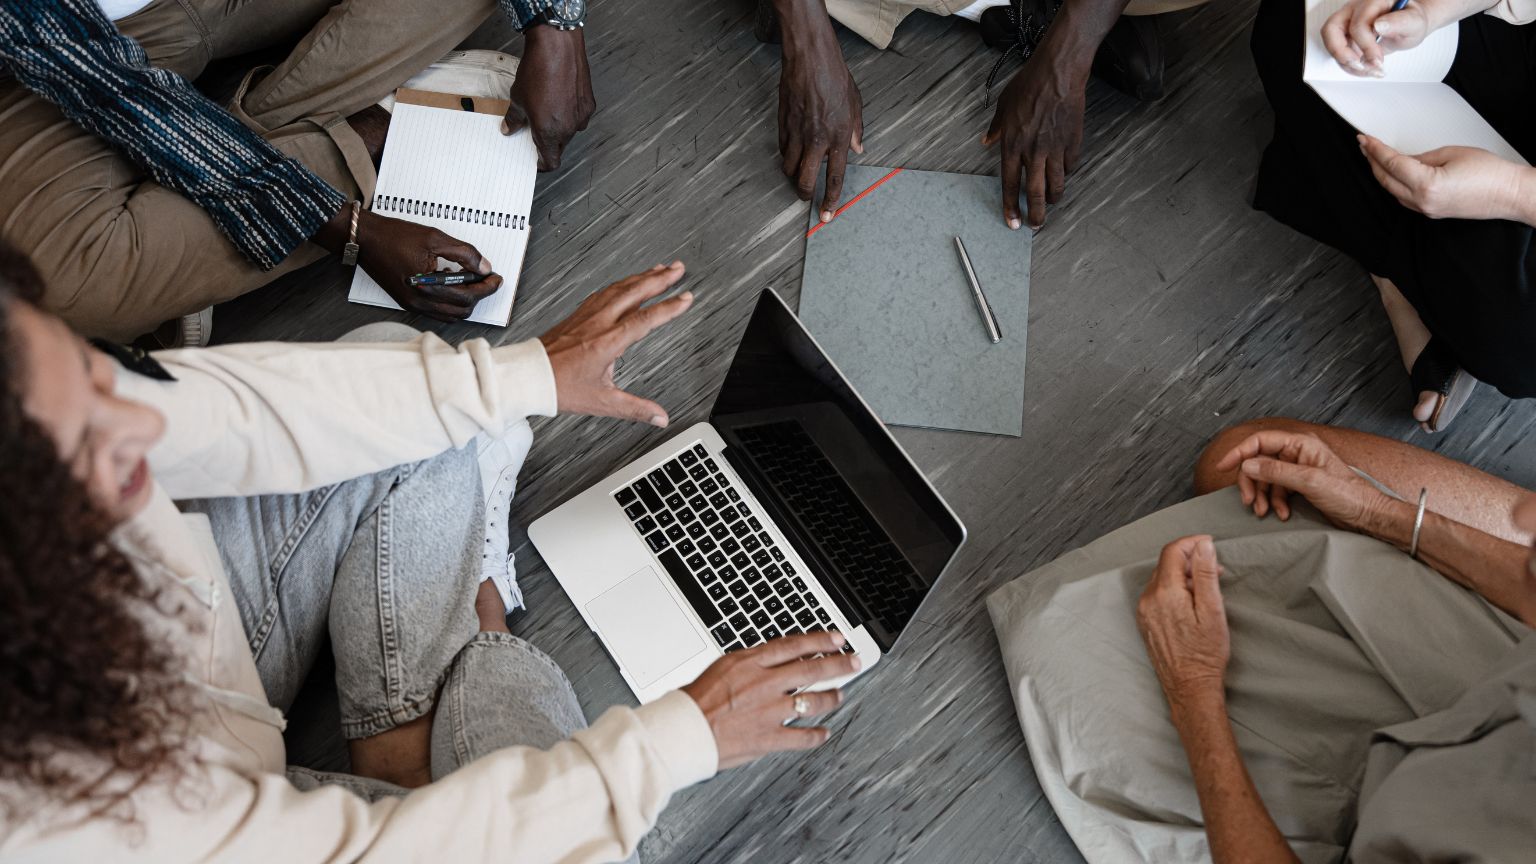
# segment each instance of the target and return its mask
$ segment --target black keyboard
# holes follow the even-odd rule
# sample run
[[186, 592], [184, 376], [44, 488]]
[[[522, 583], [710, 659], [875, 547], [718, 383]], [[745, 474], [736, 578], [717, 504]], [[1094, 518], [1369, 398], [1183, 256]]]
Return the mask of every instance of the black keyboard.
[[[838, 627], [777, 544], [702, 443], [696, 443], [640, 479], [614, 493], [614, 497], [721, 648], [727, 652], [746, 648], [780, 636], [820, 630], [837, 631]], [[852, 644], [845, 644], [842, 653], [853, 653]]]
[[896, 632], [911, 617], [927, 592], [919, 575], [799, 422], [788, 420], [735, 429], [743, 450], [838, 573], [842, 575], [856, 595], [887, 628]]

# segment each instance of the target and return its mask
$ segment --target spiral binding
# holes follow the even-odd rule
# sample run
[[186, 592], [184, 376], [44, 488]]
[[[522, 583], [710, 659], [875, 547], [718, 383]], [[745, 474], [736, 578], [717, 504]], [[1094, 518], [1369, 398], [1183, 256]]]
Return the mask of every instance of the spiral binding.
[[373, 212], [396, 213], [446, 219], [475, 224], [482, 224], [521, 230], [527, 230], [527, 216], [458, 206], [388, 195], [377, 195], [372, 208]]

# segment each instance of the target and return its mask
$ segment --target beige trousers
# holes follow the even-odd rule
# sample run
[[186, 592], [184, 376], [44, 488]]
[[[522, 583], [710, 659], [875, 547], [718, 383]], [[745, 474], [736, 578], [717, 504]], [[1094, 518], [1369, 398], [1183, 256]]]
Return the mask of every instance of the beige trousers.
[[[826, 0], [827, 9], [832, 18], [857, 33], [879, 49], [887, 48], [897, 27], [912, 11], [923, 11], [942, 16], [952, 15], [970, 5], [971, 0]], [[1175, 11], [1204, 4], [1207, 0], [1129, 0], [1124, 15], [1149, 15]]]
[[[143, 170], [12, 79], [0, 80], [0, 235], [30, 256], [45, 279], [44, 305], [87, 335], [128, 340], [168, 320], [246, 293], [324, 256], [324, 250], [306, 242], [275, 269], [264, 271], [244, 258], [196, 204], [152, 181]], [[159, 0], [117, 23], [121, 31], [141, 42], [153, 64], [191, 79], [199, 76], [210, 61], [297, 41], [285, 61], [250, 73], [229, 108], [242, 122], [347, 195], [368, 197], [376, 176], [363, 143], [344, 118], [372, 104], [457, 45], [496, 9], [495, 0]]]

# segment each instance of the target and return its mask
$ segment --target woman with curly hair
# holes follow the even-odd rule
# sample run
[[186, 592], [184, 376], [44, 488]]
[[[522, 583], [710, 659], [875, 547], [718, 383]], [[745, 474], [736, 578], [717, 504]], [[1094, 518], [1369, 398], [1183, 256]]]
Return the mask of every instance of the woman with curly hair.
[[[307, 346], [264, 344], [122, 356], [125, 369], [27, 301], [41, 287], [26, 261], [0, 248], [0, 858], [174, 862], [257, 857], [286, 862], [383, 859], [598, 861], [628, 857], [674, 791], [769, 752], [817, 746], [826, 729], [785, 727], [795, 688], [852, 673], [857, 659], [835, 653], [837, 634], [802, 634], [723, 657], [690, 686], [637, 709], [613, 708], [588, 729], [565, 676], [547, 657], [507, 631], [501, 597], [481, 576], [486, 524], [475, 443], [518, 430], [527, 416], [570, 412], [667, 422], [660, 406], [614, 387], [611, 365], [632, 343], [686, 310], [691, 294], [649, 304], [683, 276], [681, 263], [629, 277], [594, 295], [541, 339], [493, 349], [481, 339], [453, 348], [429, 334], [404, 343]], [[348, 739], [336, 760], [312, 758], [302, 725]], [[334, 664], [334, 693], [314, 700], [305, 680]], [[815, 712], [829, 710], [841, 697], [836, 690], [807, 695]]]

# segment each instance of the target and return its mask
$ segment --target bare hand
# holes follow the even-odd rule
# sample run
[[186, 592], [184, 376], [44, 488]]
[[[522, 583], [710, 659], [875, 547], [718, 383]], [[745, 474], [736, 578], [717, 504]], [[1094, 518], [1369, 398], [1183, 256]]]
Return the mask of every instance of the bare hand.
[[1021, 173], [1026, 184], [1028, 223], [1035, 230], [1045, 225], [1047, 203], [1056, 204], [1064, 193], [1065, 175], [1075, 170], [1081, 151], [1088, 66], [1058, 57], [1044, 45], [1002, 90], [991, 125], [981, 142], [987, 147], [1000, 142], [1003, 209], [1006, 224], [1015, 230], [1021, 227], [1019, 204]]
[[1386, 53], [1410, 49], [1418, 45], [1435, 29], [1447, 22], [1432, 21], [1424, 2], [1411, 2], [1403, 10], [1392, 12], [1393, 0], [1354, 0], [1326, 19], [1321, 34], [1324, 46], [1344, 70], [1356, 76], [1383, 77], [1382, 64]]
[[1444, 147], [1415, 156], [1400, 153], [1379, 140], [1367, 135], [1359, 135], [1361, 147], [1378, 182], [1404, 206], [1432, 218], [1491, 219], [1521, 219], [1524, 196], [1522, 186], [1531, 169], [1508, 161], [1482, 149], [1467, 147]]
[[849, 149], [862, 154], [862, 106], [860, 93], [846, 65], [832, 25], [820, 0], [812, 3], [782, 4], [783, 62], [779, 91], [778, 131], [783, 173], [795, 184], [800, 200], [811, 200], [823, 160], [827, 165], [827, 177], [820, 217], [823, 222], [830, 221], [841, 199]]
[[586, 130], [595, 105], [582, 29], [563, 31], [546, 24], [531, 26], [525, 33], [525, 53], [520, 62], [510, 95], [511, 104], [502, 127], [503, 134], [510, 135], [528, 126], [539, 154], [538, 171], [551, 171], [559, 168], [565, 147], [577, 132]]
[[458, 240], [437, 229], [364, 211], [360, 214], [358, 226], [359, 264], [403, 309], [445, 321], [459, 321], [468, 318], [479, 300], [495, 292], [503, 284], [500, 275], [492, 275], [481, 282], [456, 286], [413, 286], [408, 283], [409, 276], [437, 271], [439, 258], [454, 262], [465, 270], [484, 274], [491, 273], [492, 265], [472, 245]]
[[1217, 463], [1216, 470], [1223, 472], [1238, 470], [1238, 483], [1243, 502], [1261, 518], [1271, 511], [1286, 521], [1291, 513], [1288, 495], [1293, 492], [1303, 496], [1336, 526], [1355, 531], [1367, 530], [1374, 518], [1384, 512], [1390, 502], [1386, 495], [1355, 472], [1320, 439], [1313, 434], [1271, 430], [1258, 432], [1239, 443]]
[[666, 427], [668, 415], [658, 404], [623, 391], [614, 383], [615, 363], [630, 346], [688, 309], [694, 296], [690, 292], [647, 306], [641, 305], [657, 297], [681, 279], [685, 271], [681, 261], [669, 265], [659, 265], [646, 272], [627, 277], [587, 297], [571, 316], [541, 336], [556, 382], [559, 412], [621, 418]]
[[1149, 658], [1170, 704], [1223, 692], [1223, 680], [1230, 656], [1230, 638], [1219, 582], [1221, 571], [1211, 536], [1199, 535], [1180, 539], [1164, 547], [1152, 578], [1141, 597], [1137, 611], [1138, 628], [1147, 647]]
[[[746, 763], [774, 752], [811, 749], [825, 743], [830, 733], [825, 727], [787, 727], [783, 721], [796, 719], [794, 691], [857, 672], [861, 665], [856, 655], [835, 654], [845, 641], [841, 634], [821, 632], [782, 637], [749, 649], [732, 652], [715, 661], [697, 680], [681, 689], [694, 700], [707, 719], [715, 735], [720, 771]], [[809, 704], [808, 716], [824, 714], [841, 703], [841, 690], [800, 693]]]

